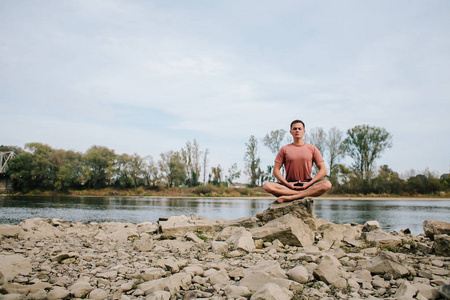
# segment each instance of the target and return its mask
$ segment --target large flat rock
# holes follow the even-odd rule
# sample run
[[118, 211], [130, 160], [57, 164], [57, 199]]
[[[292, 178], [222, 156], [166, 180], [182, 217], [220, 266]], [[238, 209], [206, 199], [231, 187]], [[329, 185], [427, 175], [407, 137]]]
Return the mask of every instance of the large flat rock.
[[260, 223], [260, 225], [264, 224], [274, 219], [276, 219], [288, 214], [290, 214], [300, 219], [310, 227], [314, 232], [316, 229], [316, 220], [314, 210], [314, 203], [312, 198], [309, 197], [302, 199], [284, 203], [272, 203], [269, 208], [262, 212], [257, 214], [256, 217]]

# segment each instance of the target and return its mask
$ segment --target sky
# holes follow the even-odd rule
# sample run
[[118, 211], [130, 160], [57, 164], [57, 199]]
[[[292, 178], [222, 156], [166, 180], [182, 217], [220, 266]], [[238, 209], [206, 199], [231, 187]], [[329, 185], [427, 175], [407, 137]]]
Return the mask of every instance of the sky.
[[[446, 0], [417, 1], [391, 0], [361, 1], [239, 1], [49, 0], [0, 0], [0, 144], [24, 147], [25, 143], [37, 142], [47, 144], [54, 148], [84, 152], [95, 145], [108, 147], [118, 153], [150, 155], [157, 161], [161, 154], [170, 150], [178, 151], [195, 138], [202, 151], [209, 150], [209, 167], [220, 165], [226, 171], [234, 162], [243, 170], [246, 145], [251, 135], [257, 137], [262, 169], [273, 163], [274, 156], [262, 142], [262, 138], [271, 131], [281, 129], [289, 130], [291, 120], [300, 119], [306, 123], [306, 135], [311, 128], [323, 128], [326, 132], [334, 126], [344, 133], [353, 126], [365, 124], [384, 128], [392, 135], [393, 145], [376, 160], [377, 167], [385, 164], [400, 174], [414, 170], [419, 173], [427, 169], [439, 175], [450, 172], [450, 83], [450, 2]], [[352, 164], [348, 157], [343, 163]]]

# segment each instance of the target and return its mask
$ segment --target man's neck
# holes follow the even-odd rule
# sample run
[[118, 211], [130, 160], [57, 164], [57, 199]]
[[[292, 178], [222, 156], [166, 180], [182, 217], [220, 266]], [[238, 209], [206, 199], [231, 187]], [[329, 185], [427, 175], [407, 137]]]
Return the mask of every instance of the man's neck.
[[303, 137], [302, 139], [294, 139], [294, 140], [293, 144], [297, 146], [301, 146], [305, 144], [304, 139], [303, 141]]

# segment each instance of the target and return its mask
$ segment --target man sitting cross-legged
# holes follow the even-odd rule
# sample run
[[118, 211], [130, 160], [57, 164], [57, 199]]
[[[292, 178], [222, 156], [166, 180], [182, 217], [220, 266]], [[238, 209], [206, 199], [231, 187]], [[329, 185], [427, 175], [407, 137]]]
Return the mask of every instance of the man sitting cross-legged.
[[[281, 203], [295, 200], [310, 196], [319, 196], [328, 191], [331, 187], [331, 181], [321, 179], [328, 173], [323, 159], [317, 147], [304, 142], [303, 137], [305, 133], [305, 126], [303, 122], [299, 120], [295, 120], [291, 124], [290, 132], [293, 138], [294, 142], [291, 144], [283, 146], [276, 157], [273, 171], [273, 175], [281, 182], [277, 183], [273, 182], [268, 182], [264, 184], [264, 190], [279, 198], [276, 200]], [[313, 163], [320, 169], [314, 177], [311, 176]], [[283, 177], [280, 170], [284, 164], [286, 172], [286, 178]]]

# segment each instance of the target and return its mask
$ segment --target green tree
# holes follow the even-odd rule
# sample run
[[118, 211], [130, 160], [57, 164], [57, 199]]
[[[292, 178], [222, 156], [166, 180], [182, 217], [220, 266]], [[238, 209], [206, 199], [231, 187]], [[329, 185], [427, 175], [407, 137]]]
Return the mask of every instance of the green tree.
[[54, 150], [49, 146], [44, 144], [38, 143], [29, 143], [24, 146], [32, 153], [33, 157], [33, 168], [31, 171], [31, 176], [34, 181], [35, 186], [45, 189], [53, 189], [57, 171], [57, 166], [50, 159], [51, 154]]
[[143, 171], [144, 169], [143, 175], [147, 182], [147, 185], [150, 186], [150, 182], [154, 188], [155, 187], [157, 182], [159, 179], [159, 171], [157, 166], [155, 162], [154, 161], [152, 156], [149, 155], [144, 158], [144, 162]]
[[377, 176], [373, 179], [372, 190], [375, 193], [379, 194], [383, 193], [390, 194], [401, 194], [403, 190], [403, 181], [399, 177], [397, 172], [395, 172], [386, 165], [384, 165], [379, 168]]
[[169, 187], [178, 186], [185, 182], [186, 178], [186, 167], [184, 162], [180, 153], [171, 150], [165, 153], [161, 153], [161, 157], [159, 163], [160, 169], [162, 174], [166, 180], [166, 185]]
[[84, 161], [82, 153], [71, 151], [58, 150], [52, 158], [53, 161], [61, 160], [58, 165], [59, 165], [58, 170], [56, 174], [56, 180], [54, 184], [56, 190], [61, 191], [67, 191], [71, 188], [80, 189], [83, 183], [82, 170]]
[[212, 177], [209, 181], [214, 185], [219, 186], [221, 185], [222, 179], [222, 171], [223, 171], [220, 165], [220, 164], [216, 167], [212, 167], [211, 170], [210, 176]]
[[113, 176], [115, 179], [115, 184], [123, 188], [130, 188], [132, 184], [131, 171], [131, 162], [132, 158], [129, 154], [123, 153], [125, 154], [117, 155], [114, 164], [114, 170], [115, 174]]
[[234, 180], [240, 178], [241, 174], [241, 172], [238, 168], [238, 167], [237, 163], [234, 163], [228, 170], [228, 176], [226, 176], [226, 180], [229, 187], [233, 182]]
[[247, 148], [247, 149], [244, 156], [244, 160], [246, 169], [245, 173], [250, 176], [250, 186], [256, 186], [259, 178], [259, 174], [258, 170], [260, 169], [260, 159], [258, 155], [258, 142], [256, 138], [252, 135], [251, 135], [249, 139], [248, 143], [245, 144]]
[[356, 176], [361, 179], [367, 185], [369, 180], [372, 176], [373, 172], [373, 166], [376, 159], [380, 157], [382, 152], [387, 148], [392, 147], [392, 139], [391, 134], [387, 132], [384, 128], [374, 127], [367, 125], [357, 125], [347, 131], [347, 136], [344, 142], [346, 153], [354, 160], [353, 167]]
[[16, 146], [12, 146], [0, 145], [0, 152], [14, 152], [15, 155], [19, 155], [21, 153], [25, 151], [20, 147]]
[[109, 184], [111, 179], [114, 174], [114, 166], [116, 158], [114, 151], [102, 146], [93, 146], [88, 149], [85, 155], [85, 167], [83, 170], [83, 175], [87, 177], [87, 182], [89, 187], [96, 188], [102, 188]]
[[426, 169], [425, 174], [420, 174], [409, 178], [407, 182], [406, 187], [407, 191], [412, 194], [426, 194], [435, 193], [440, 190], [440, 182], [438, 178], [433, 174]]
[[36, 187], [35, 182], [32, 178], [31, 174], [33, 169], [33, 155], [28, 152], [22, 152], [9, 162], [9, 167], [6, 172], [10, 177], [12, 181], [15, 190], [23, 192], [27, 192], [31, 190]]
[[191, 186], [195, 186], [199, 185], [199, 181], [201, 168], [201, 161], [202, 153], [199, 149], [199, 145], [195, 138], [193, 142], [189, 141], [186, 143], [186, 147], [181, 149], [181, 154], [185, 163], [186, 167], [187, 185], [191, 187]]
[[129, 174], [132, 180], [135, 189], [138, 185], [138, 180], [143, 177], [145, 173], [144, 170], [145, 166], [145, 162], [143, 158], [139, 155], [136, 153], [130, 157], [130, 167]]

